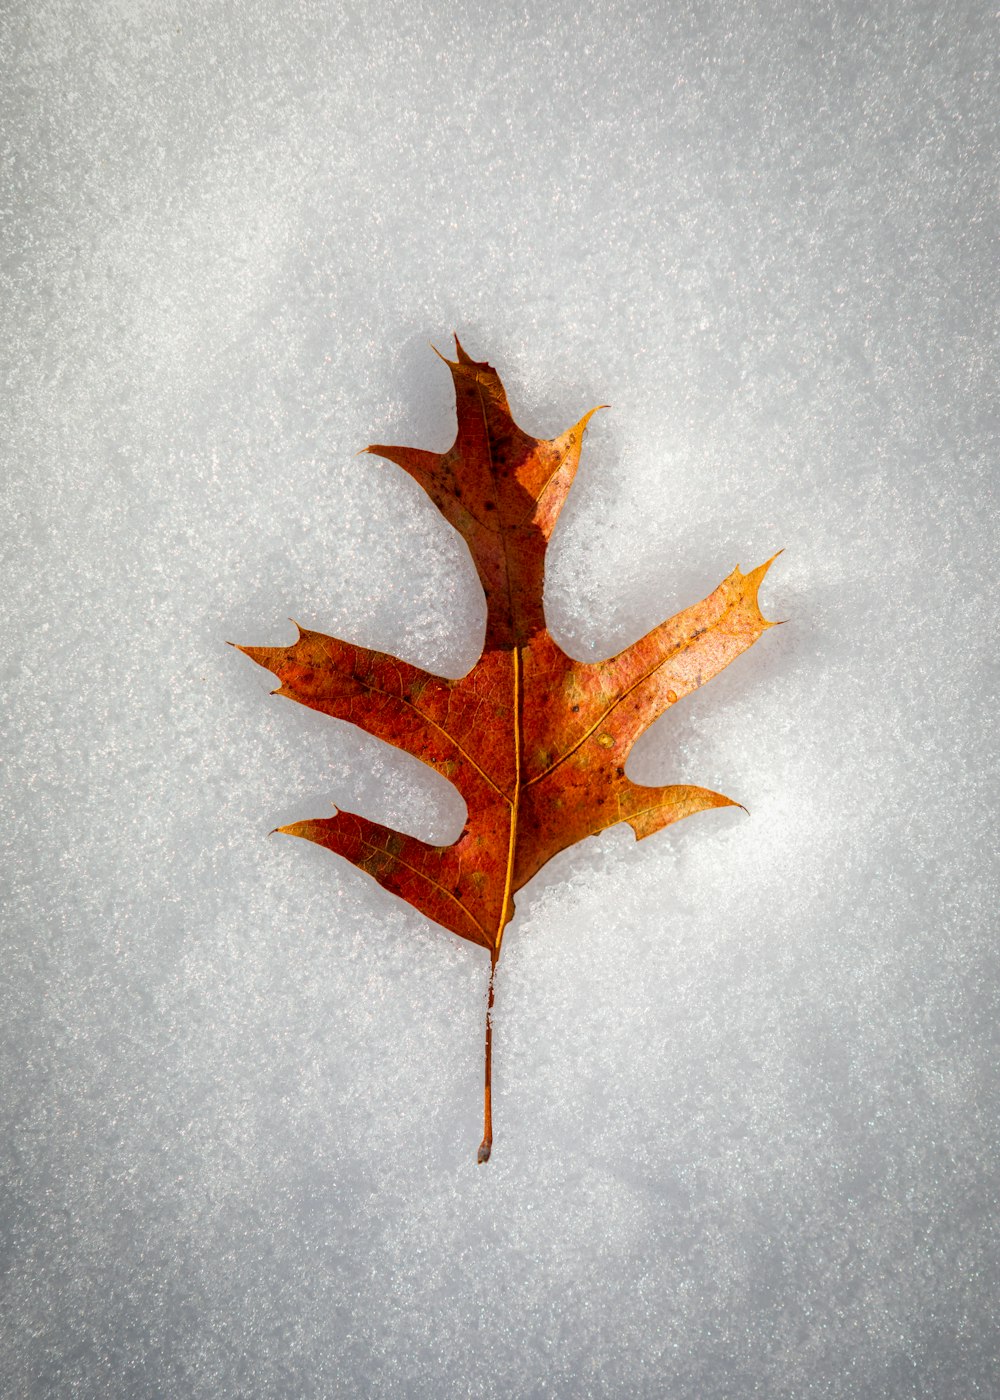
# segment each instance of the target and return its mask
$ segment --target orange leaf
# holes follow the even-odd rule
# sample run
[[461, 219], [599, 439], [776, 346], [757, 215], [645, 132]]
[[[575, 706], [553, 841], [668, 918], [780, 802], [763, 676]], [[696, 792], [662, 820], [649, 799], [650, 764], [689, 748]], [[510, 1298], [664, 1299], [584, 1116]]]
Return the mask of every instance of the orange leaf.
[[456, 339], [457, 360], [447, 362], [455, 383], [457, 439], [445, 454], [379, 444], [366, 450], [395, 463], [417, 481], [467, 543], [486, 594], [487, 620], [484, 653], [470, 672], [459, 680], [441, 679], [393, 657], [303, 629], [291, 647], [239, 647], [280, 679], [279, 694], [354, 724], [420, 758], [453, 781], [468, 805], [468, 820], [456, 843], [436, 847], [346, 811], [279, 829], [312, 841], [348, 859], [440, 925], [488, 950], [491, 961], [486, 1030], [485, 1129], [478, 1160], [488, 1160], [492, 1141], [490, 1082], [494, 977], [504, 931], [514, 912], [514, 894], [557, 852], [616, 823], [627, 822], [639, 839], [699, 810], [736, 804], [718, 793], [687, 785], [645, 787], [625, 777], [625, 760], [636, 739], [663, 711], [712, 677], [774, 625], [761, 616], [756, 593], [771, 560], [745, 575], [737, 568], [707, 598], [678, 614], [617, 655], [599, 664], [573, 661], [546, 631], [542, 600], [547, 543], [577, 469], [585, 428], [596, 408], [554, 441], [534, 439], [514, 424], [501, 381], [492, 366], [471, 360]]

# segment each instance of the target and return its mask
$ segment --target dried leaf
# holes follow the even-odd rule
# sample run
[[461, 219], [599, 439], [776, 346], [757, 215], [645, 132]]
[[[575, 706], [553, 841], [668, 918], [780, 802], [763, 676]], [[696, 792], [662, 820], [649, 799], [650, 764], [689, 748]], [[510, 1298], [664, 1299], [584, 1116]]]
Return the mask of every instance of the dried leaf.
[[634, 741], [661, 713], [716, 674], [774, 624], [761, 616], [756, 593], [771, 560], [744, 575], [737, 567], [707, 598], [673, 617], [615, 656], [598, 664], [571, 660], [547, 633], [543, 611], [543, 570], [548, 541], [577, 469], [584, 432], [596, 408], [554, 441], [536, 440], [514, 424], [500, 378], [491, 366], [471, 360], [456, 339], [456, 361], [446, 361], [453, 376], [457, 411], [457, 439], [445, 454], [379, 444], [366, 450], [396, 464], [416, 480], [466, 541], [486, 594], [486, 640], [480, 661], [460, 680], [442, 679], [391, 656], [305, 629], [291, 646], [238, 648], [281, 680], [276, 693], [348, 721], [416, 756], [451, 780], [466, 801], [469, 817], [456, 843], [437, 847], [347, 811], [279, 828], [343, 856], [440, 925], [488, 950], [491, 962], [486, 1029], [485, 1130], [478, 1160], [488, 1160], [492, 1139], [490, 1080], [494, 975], [503, 935], [514, 910], [514, 895], [553, 855], [582, 839], [625, 821], [640, 839], [696, 811], [736, 804], [714, 791], [687, 785], [644, 787], [627, 778], [624, 765]]

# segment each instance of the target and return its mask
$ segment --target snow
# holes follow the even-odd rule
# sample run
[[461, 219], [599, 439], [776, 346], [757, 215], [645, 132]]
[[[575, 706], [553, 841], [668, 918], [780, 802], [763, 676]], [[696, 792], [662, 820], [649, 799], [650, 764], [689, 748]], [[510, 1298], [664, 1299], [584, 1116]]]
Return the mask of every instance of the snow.
[[[735, 4], [451, 5], [41, 0], [7, 6], [2, 25], [4, 570], [0, 656], [5, 687], [4, 976], [0, 988], [4, 1282], [0, 1368], [14, 1397], [290, 1397], [735, 1397], [968, 1400], [997, 1393], [996, 519], [995, 23], [986, 5]], [[629, 764], [636, 779], [717, 787], [750, 809], [706, 813], [637, 845], [624, 826], [561, 855], [522, 893], [499, 970], [494, 1058], [495, 1152], [478, 1168], [486, 959], [327, 853], [267, 832], [339, 805], [439, 841], [458, 833], [463, 803], [440, 776], [350, 727], [267, 695], [274, 681], [223, 644], [287, 642], [294, 619], [454, 676], [475, 662], [485, 614], [466, 548], [400, 470], [354, 454], [372, 440], [443, 449], [454, 431], [449, 376], [433, 352], [457, 329], [470, 353], [499, 367], [521, 425], [551, 437], [603, 401], [550, 553], [546, 600], [552, 631], [574, 656], [600, 658], [783, 546], [761, 599], [780, 627], [642, 738]]]

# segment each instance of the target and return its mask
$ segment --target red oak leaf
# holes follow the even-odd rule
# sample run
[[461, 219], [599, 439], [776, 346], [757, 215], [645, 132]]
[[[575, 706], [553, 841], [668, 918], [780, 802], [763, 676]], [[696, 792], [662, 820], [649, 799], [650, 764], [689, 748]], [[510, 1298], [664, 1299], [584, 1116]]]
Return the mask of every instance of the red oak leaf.
[[291, 646], [238, 648], [280, 678], [278, 694], [350, 722], [422, 759], [452, 781], [467, 803], [468, 820], [455, 843], [437, 847], [349, 812], [294, 823], [279, 830], [315, 842], [350, 861], [440, 925], [488, 950], [491, 963], [486, 1024], [485, 1125], [478, 1161], [487, 1161], [492, 1145], [491, 1056], [495, 969], [517, 891], [557, 852], [616, 823], [627, 822], [639, 839], [698, 811], [737, 804], [715, 792], [689, 785], [641, 786], [625, 776], [625, 762], [635, 740], [663, 711], [703, 684], [774, 626], [761, 616], [756, 595], [770, 560], [744, 575], [737, 567], [707, 598], [679, 613], [615, 656], [596, 664], [572, 660], [545, 629], [543, 577], [547, 544], [574, 477], [590, 412], [555, 440], [536, 440], [515, 425], [500, 378], [490, 365], [471, 360], [456, 339], [457, 360], [448, 362], [456, 393], [457, 437], [447, 453], [376, 444], [366, 450], [398, 465], [418, 482], [467, 543], [487, 597], [484, 653], [469, 673], [458, 680], [442, 679], [395, 657], [305, 629]]

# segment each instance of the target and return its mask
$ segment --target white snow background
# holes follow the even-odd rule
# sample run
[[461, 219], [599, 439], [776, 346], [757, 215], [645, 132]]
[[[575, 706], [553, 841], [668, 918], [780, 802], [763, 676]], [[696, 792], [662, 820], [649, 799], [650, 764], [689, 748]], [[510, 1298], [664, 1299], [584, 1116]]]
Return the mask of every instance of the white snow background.
[[[3, 843], [2, 1084], [4, 1396], [57, 1398], [606, 1397], [970, 1400], [998, 1395], [996, 711], [996, 15], [989, 4], [742, 3], [483, 5], [8, 0], [2, 15]], [[223, 642], [285, 643], [296, 620], [454, 676], [477, 659], [484, 605], [465, 546], [401, 470], [354, 453], [372, 440], [444, 449], [455, 430], [449, 374], [433, 353], [452, 333], [502, 373], [519, 423], [552, 437], [603, 401], [549, 556], [546, 602], [552, 632], [573, 655], [597, 660], [784, 546], [761, 594], [766, 615], [791, 619], [654, 727], [633, 752], [632, 776], [722, 789], [750, 810], [705, 813], [638, 844], [622, 826], [555, 859], [520, 896], [498, 976], [494, 1158], [478, 1167], [486, 959], [331, 854], [268, 830], [342, 805], [436, 841], [458, 834], [463, 804], [441, 777], [352, 727], [268, 695], [275, 681]]]

